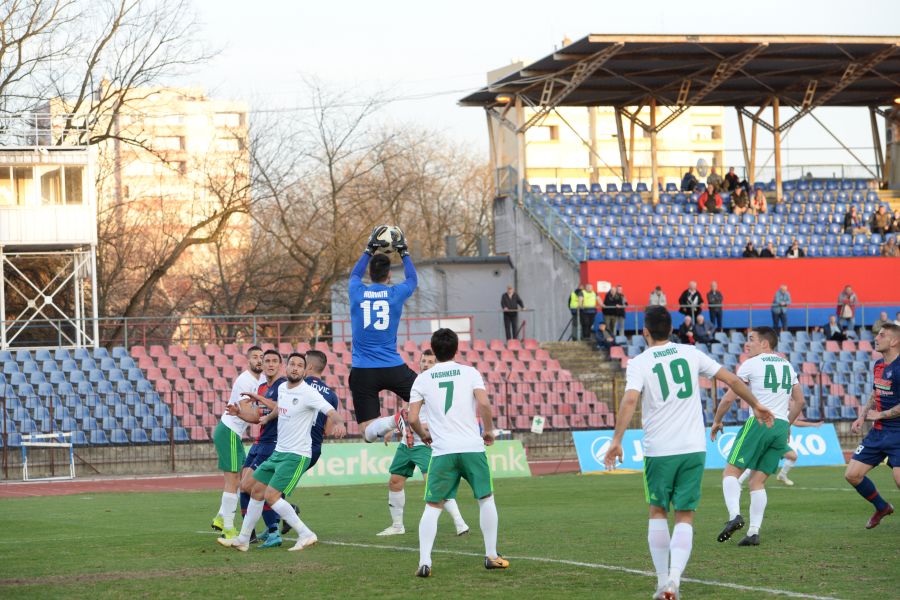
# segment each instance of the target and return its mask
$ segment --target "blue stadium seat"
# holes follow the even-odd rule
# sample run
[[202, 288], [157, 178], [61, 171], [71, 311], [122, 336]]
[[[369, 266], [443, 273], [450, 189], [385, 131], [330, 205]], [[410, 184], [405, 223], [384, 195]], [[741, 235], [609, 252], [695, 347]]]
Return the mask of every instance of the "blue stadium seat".
[[150, 438], [152, 442], [157, 443], [167, 443], [169, 440], [168, 435], [165, 429], [157, 427], [152, 430]]
[[147, 435], [145, 430], [141, 428], [134, 428], [130, 430], [131, 432], [131, 442], [135, 444], [145, 444], [149, 443], [149, 439]]
[[106, 348], [102, 347], [94, 348], [93, 355], [94, 359], [100, 359], [104, 358], [109, 357], [109, 353]]
[[109, 431], [113, 430], [119, 427], [119, 421], [114, 417], [110, 416], [106, 416], [100, 421], [102, 429]]
[[103, 430], [99, 429], [94, 429], [90, 431], [90, 445], [109, 445], [109, 440], [106, 434]]
[[188, 433], [184, 427], [174, 427], [173, 435], [175, 442], [186, 442], [190, 440]]
[[127, 435], [123, 429], [118, 428], [114, 429], [110, 432], [110, 442], [113, 444], [128, 444], [129, 440]]

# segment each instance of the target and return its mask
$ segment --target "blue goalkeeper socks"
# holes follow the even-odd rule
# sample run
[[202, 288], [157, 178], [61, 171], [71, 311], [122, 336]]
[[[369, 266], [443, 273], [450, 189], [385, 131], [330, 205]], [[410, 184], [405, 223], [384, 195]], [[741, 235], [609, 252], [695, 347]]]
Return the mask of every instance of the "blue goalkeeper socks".
[[280, 519], [278, 513], [270, 508], [268, 504], [266, 504], [263, 511], [263, 519], [267, 528], [267, 531], [272, 532], [277, 531]]
[[240, 494], [240, 501], [241, 515], [244, 516], [246, 515], [250, 500], [250, 494], [242, 491]]
[[878, 511], [884, 510], [887, 506], [887, 503], [878, 492], [873, 482], [868, 477], [864, 477], [858, 485], [854, 486], [857, 492], [865, 499], [873, 504]]

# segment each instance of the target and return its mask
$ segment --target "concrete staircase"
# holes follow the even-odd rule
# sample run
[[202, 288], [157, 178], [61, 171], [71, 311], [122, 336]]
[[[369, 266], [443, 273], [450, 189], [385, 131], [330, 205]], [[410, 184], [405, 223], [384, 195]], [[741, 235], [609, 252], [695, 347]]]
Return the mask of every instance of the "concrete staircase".
[[562, 341], [564, 342], [542, 342], [541, 347], [549, 352], [551, 356], [559, 362], [561, 367], [570, 371], [588, 390], [593, 391], [599, 400], [607, 402], [611, 411], [615, 412], [624, 389], [624, 374], [618, 362], [610, 360], [607, 352], [595, 350], [590, 342]]

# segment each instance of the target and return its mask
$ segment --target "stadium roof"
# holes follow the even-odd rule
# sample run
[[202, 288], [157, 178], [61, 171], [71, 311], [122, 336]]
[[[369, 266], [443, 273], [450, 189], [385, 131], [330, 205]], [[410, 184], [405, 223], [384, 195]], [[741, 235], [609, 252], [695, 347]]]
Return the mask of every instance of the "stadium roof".
[[597, 35], [591, 34], [463, 98], [460, 105], [489, 107], [503, 105], [498, 96], [519, 96], [524, 103], [536, 107], [559, 106], [639, 106], [654, 98], [659, 105], [687, 107], [697, 105], [730, 106], [764, 106], [776, 96], [781, 104], [809, 110], [818, 106], [885, 106], [893, 103], [900, 94], [900, 36], [720, 35]]

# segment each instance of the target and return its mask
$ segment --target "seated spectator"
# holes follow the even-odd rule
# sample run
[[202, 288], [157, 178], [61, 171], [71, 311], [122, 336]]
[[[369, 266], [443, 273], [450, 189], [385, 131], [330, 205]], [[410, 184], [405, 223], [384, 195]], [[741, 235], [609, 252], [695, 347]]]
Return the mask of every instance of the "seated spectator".
[[900, 311], [898, 311], [895, 316], [894, 324], [900, 325]]
[[743, 257], [747, 258], [754, 257], [758, 257], [760, 256], [758, 252], [754, 247], [752, 242], [748, 242], [743, 252]]
[[766, 196], [761, 188], [756, 190], [756, 191], [750, 202], [750, 214], [755, 215], [767, 213], [768, 209]]
[[715, 186], [709, 186], [700, 196], [698, 200], [698, 212], [701, 213], [708, 212], [706, 213], [717, 214], [722, 212], [722, 208], [723, 202], [721, 197], [717, 192]]
[[724, 185], [726, 190], [730, 192], [734, 192], [738, 186], [740, 179], [735, 173], [734, 167], [731, 167], [725, 177]]
[[871, 216], [870, 227], [872, 233], [884, 235], [890, 233], [891, 227], [891, 215], [887, 211], [885, 205], [881, 205], [876, 212]]
[[694, 326], [691, 317], [685, 316], [683, 324], [678, 328], [677, 335], [680, 343], [693, 345], [695, 342]]
[[891, 227], [891, 233], [900, 233], [900, 212], [892, 218]]
[[898, 246], [896, 237], [892, 237], [888, 238], [886, 242], [881, 245], [881, 255], [885, 257], [900, 257], [900, 246]]
[[737, 187], [732, 196], [731, 205], [732, 213], [738, 216], [740, 216], [746, 213], [750, 210], [750, 199], [743, 187]]
[[606, 323], [601, 321], [595, 334], [595, 340], [597, 349], [603, 350], [607, 350], [616, 345], [613, 337], [606, 329]]
[[841, 342], [845, 340], [846, 336], [837, 321], [836, 315], [831, 315], [828, 322], [823, 329], [826, 340]]
[[862, 221], [857, 211], [856, 206], [851, 205], [847, 213], [845, 213], [843, 221], [844, 234], [861, 234], [869, 232], [862, 224]]
[[714, 187], [717, 189], [722, 189], [724, 182], [723, 178], [716, 171], [716, 169], [713, 165], [710, 170], [706, 183], [708, 187]]
[[874, 336], [878, 334], [878, 333], [885, 324], [889, 322], [887, 312], [882, 311], [879, 317], [873, 324], [871, 330]]
[[689, 167], [688, 171], [685, 173], [681, 182], [681, 192], [693, 192], [697, 185], [698, 181], [696, 177], [693, 173], [693, 167]]
[[759, 257], [766, 258], [776, 258], [776, 250], [770, 241], [763, 250], [759, 253]]
[[711, 322], [707, 321], [701, 313], [697, 318], [694, 330], [695, 337], [697, 342], [709, 344], [713, 342], [714, 340], [715, 329]]
[[795, 238], [786, 252], [785, 256], [788, 258], [798, 258], [805, 257], [805, 253], [803, 249], [799, 247], [799, 244]]

